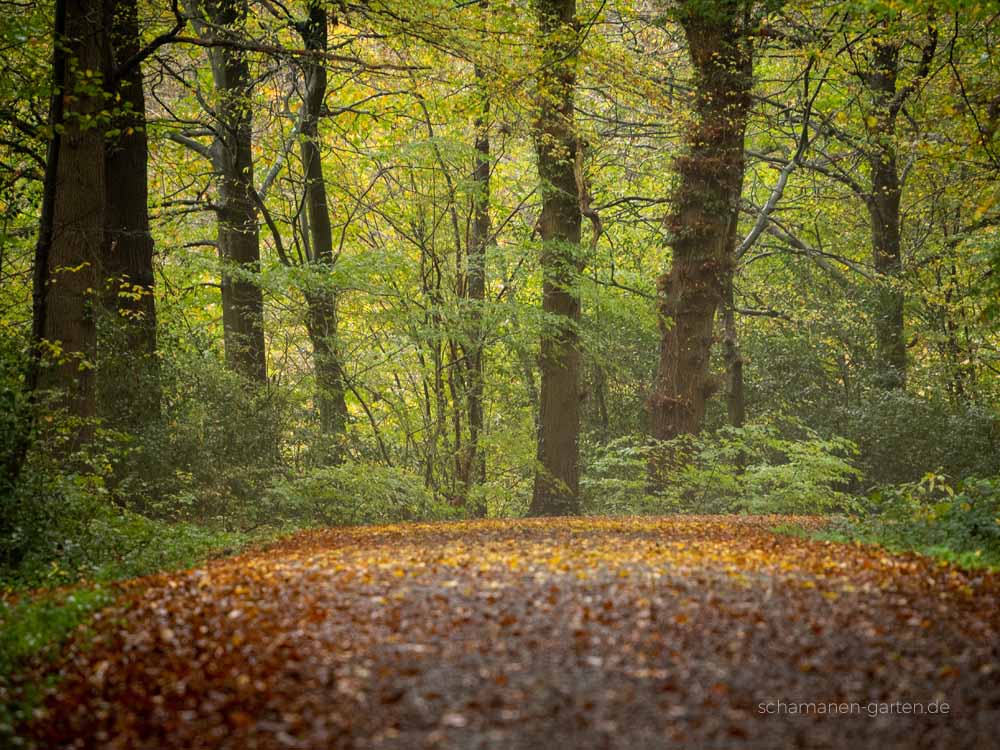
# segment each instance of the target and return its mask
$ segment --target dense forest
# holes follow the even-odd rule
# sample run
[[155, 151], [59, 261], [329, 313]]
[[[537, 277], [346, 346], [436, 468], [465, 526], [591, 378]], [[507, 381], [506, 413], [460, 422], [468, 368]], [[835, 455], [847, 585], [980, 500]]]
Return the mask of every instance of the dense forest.
[[0, 321], [4, 464], [3, 563], [10, 570], [91, 553], [73, 539], [110, 546], [129, 524], [193, 523], [241, 531], [284, 523], [337, 523], [455, 517], [690, 512], [819, 513], [857, 511], [865, 495], [910, 507], [966, 491], [983, 539], [992, 542], [1000, 469], [997, 188], [1000, 111], [996, 7], [978, 3], [584, 0], [365, 2], [59, 0], [52, 4], [6, 2], [2, 22]]
[[[351, 610], [364, 669], [337, 689], [345, 702], [306, 729], [293, 722], [322, 706], [196, 705], [255, 737], [299, 737], [299, 747], [335, 747], [322, 738], [367, 735], [365, 747], [413, 747], [399, 662], [432, 652], [455, 665], [432, 694], [449, 696], [467, 665], [457, 643], [505, 643], [504, 669], [544, 643], [577, 644], [551, 685], [582, 668], [577, 689], [609, 701], [586, 671], [661, 657], [643, 634], [658, 621], [691, 660], [677, 679], [734, 708], [719, 722], [685, 724], [704, 746], [743, 731], [740, 673], [732, 634], [750, 610], [774, 642], [811, 643], [786, 680], [768, 671], [754, 689], [815, 688], [824, 701], [845, 693], [817, 680], [885, 656], [880, 627], [917, 627], [929, 673], [901, 645], [868, 697], [888, 701], [893, 674], [929, 700], [945, 679], [968, 701], [964, 720], [916, 734], [926, 747], [985, 747], [996, 708], [996, 651], [973, 639], [995, 633], [1000, 534], [1000, 6], [974, 0], [54, 0], [0, 0], [0, 673], [14, 673], [93, 614], [118, 601], [92, 651], [81, 645], [50, 708], [68, 719], [31, 735], [50, 746], [103, 746], [92, 691], [167, 684], [157, 699], [117, 718], [122, 746], [213, 746], [216, 717], [176, 735], [156, 725], [163, 697], [184, 679], [161, 676], [158, 656], [128, 661], [114, 621], [177, 648], [198, 649], [209, 620], [237, 682], [206, 695], [235, 695], [272, 679], [285, 696], [322, 681], [319, 651], [297, 671], [254, 640]], [[0, 743], [41, 715], [26, 678], [0, 677]], [[553, 735], [507, 734], [507, 747], [542, 747], [554, 736], [575, 747], [663, 747], [568, 724]], [[109, 584], [270, 543], [278, 551], [217, 564], [213, 578]], [[441, 747], [478, 747], [477, 710], [440, 709]], [[662, 669], [621, 667], [611, 684], [663, 701]], [[827, 737], [829, 747], [916, 747], [894, 734], [856, 735], [843, 723]], [[402, 713], [387, 736], [358, 724], [374, 694]], [[378, 672], [380, 648], [406, 634], [426, 640]], [[434, 613], [458, 611], [470, 634], [448, 646]], [[554, 697], [486, 668], [491, 691]], [[426, 602], [390, 605], [412, 576], [428, 575]], [[476, 565], [494, 589], [524, 592], [516, 601], [454, 599], [483, 588]], [[675, 716], [675, 708], [640, 715], [631, 732]], [[326, 567], [319, 590], [287, 571]], [[735, 660], [717, 676], [696, 649]], [[285, 611], [231, 603], [236, 596], [285, 603]], [[667, 565], [677, 598], [649, 582]], [[690, 641], [688, 620], [707, 623], [704, 641]], [[762, 664], [779, 663], [786, 655], [753, 647]], [[612, 706], [603, 726], [625, 726]], [[822, 635], [835, 620], [844, 643]]]

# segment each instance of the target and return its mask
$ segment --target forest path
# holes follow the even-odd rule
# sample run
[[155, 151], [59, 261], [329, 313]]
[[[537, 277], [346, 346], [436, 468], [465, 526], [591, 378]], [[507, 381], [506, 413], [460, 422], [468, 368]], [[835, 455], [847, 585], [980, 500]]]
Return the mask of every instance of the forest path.
[[[302, 533], [269, 549], [127, 584], [118, 604], [98, 615], [92, 636], [69, 648], [60, 668], [64, 676], [35, 726], [45, 746], [181, 748], [494, 748], [506, 750], [693, 747], [1000, 748], [1000, 575], [964, 572], [917, 557], [889, 555], [872, 548], [815, 542], [771, 533], [779, 518], [685, 517], [506, 521], [336, 529]], [[789, 703], [856, 703], [848, 715], [788, 715]], [[872, 710], [906, 711], [899, 702], [948, 704], [948, 715], [869, 715]]]

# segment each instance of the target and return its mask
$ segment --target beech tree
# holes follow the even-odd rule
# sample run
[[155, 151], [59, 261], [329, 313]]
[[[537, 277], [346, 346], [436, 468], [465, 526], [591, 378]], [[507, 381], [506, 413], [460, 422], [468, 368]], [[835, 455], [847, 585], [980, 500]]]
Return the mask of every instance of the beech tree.
[[[320, 272], [331, 269], [334, 262], [333, 235], [319, 140], [319, 123], [327, 90], [327, 74], [324, 60], [308, 56], [303, 62], [304, 94], [300, 119], [300, 150], [305, 182], [305, 218], [309, 233], [308, 259]], [[337, 295], [321, 277], [315, 290], [307, 290], [305, 295], [308, 308], [307, 329], [313, 350], [321, 433], [329, 436], [343, 433], [347, 416], [344, 377], [337, 346]], [[297, 25], [307, 51], [321, 53], [327, 50], [328, 13], [319, 0], [309, 0], [308, 17]]]
[[675, 160], [678, 180], [667, 222], [672, 256], [670, 268], [658, 280], [661, 339], [658, 368], [649, 403], [651, 435], [662, 441], [699, 430], [707, 401], [719, 387], [709, 370], [716, 311], [729, 293], [734, 264], [738, 213], [744, 169], [744, 136], [751, 100], [753, 53], [746, 23], [751, 10], [746, 3], [733, 0], [694, 1], [681, 3], [674, 14], [683, 28], [695, 74], [694, 120], [687, 134], [685, 152]]
[[[491, 157], [490, 136], [490, 98], [489, 81], [482, 65], [477, 63], [474, 68], [475, 84], [481, 104], [474, 125], [474, 163], [472, 173], [472, 214], [466, 257], [464, 292], [471, 303], [470, 314], [470, 342], [464, 349], [467, 373], [469, 441], [462, 471], [466, 485], [486, 482], [486, 464], [481, 442], [484, 429], [484, 331], [482, 327], [482, 306], [485, 301], [487, 250], [493, 243], [493, 231], [490, 210]], [[489, 14], [488, 0], [480, 0], [478, 6], [484, 16]]]
[[537, 83], [538, 98], [534, 132], [542, 205], [536, 228], [543, 244], [541, 262], [543, 277], [542, 308], [549, 315], [540, 345], [539, 368], [541, 374], [536, 472], [530, 513], [537, 516], [577, 512], [579, 497], [580, 363], [579, 337], [580, 301], [575, 285], [582, 266], [579, 250], [581, 235], [581, 188], [576, 167], [579, 138], [574, 125], [574, 103], [578, 42], [575, 0], [536, 0], [534, 6], [538, 21], [542, 51]]
[[[801, 165], [846, 188], [863, 206], [869, 222], [870, 263], [874, 275], [869, 313], [873, 323], [879, 386], [887, 391], [906, 387], [908, 360], [905, 327], [906, 282], [904, 273], [903, 200], [906, 179], [900, 168], [900, 116], [906, 116], [914, 128], [918, 127], [912, 114], [904, 115], [906, 105], [919, 97], [934, 72], [933, 65], [938, 49], [939, 31], [933, 10], [923, 13], [894, 12], [878, 15], [858, 14], [857, 22], [864, 27], [841, 29], [839, 46], [856, 118], [845, 123], [834, 119], [835, 112], [821, 112], [815, 127], [817, 138], [823, 138]], [[769, 154], [765, 160], [787, 167], [787, 161]], [[830, 32], [816, 31], [822, 36]]]
[[185, 6], [197, 33], [206, 45], [215, 89], [211, 148], [189, 136], [178, 134], [175, 138], [211, 161], [218, 180], [218, 198], [214, 205], [218, 220], [218, 250], [222, 261], [221, 288], [226, 363], [230, 368], [257, 382], [265, 382], [267, 373], [263, 320], [263, 294], [254, 277], [260, 270], [260, 245], [257, 203], [255, 197], [252, 144], [253, 132], [253, 112], [250, 100], [253, 84], [247, 51], [241, 43], [248, 12], [247, 0], [189, 0]]
[[907, 99], [914, 95], [930, 72], [938, 41], [937, 29], [932, 17], [919, 53], [920, 58], [911, 80], [900, 85], [900, 53], [905, 40], [885, 21], [875, 27], [869, 50], [850, 50], [856, 73], [867, 91], [869, 111], [865, 117], [866, 133], [864, 150], [870, 169], [870, 188], [860, 194], [870, 215], [873, 265], [880, 279], [874, 316], [877, 348], [883, 373], [882, 382], [888, 387], [902, 388], [906, 383], [907, 351], [904, 330], [904, 294], [901, 286], [903, 269], [900, 208], [902, 187], [895, 144], [897, 119]]
[[98, 269], [104, 244], [106, 193], [103, 127], [105, 100], [102, 78], [105, 48], [104, 9], [100, 0], [65, 0], [57, 3], [54, 28], [53, 101], [50, 117], [51, 137], [48, 154], [38, 244], [35, 257], [34, 321], [33, 328], [37, 368], [29, 376], [29, 387], [57, 390], [67, 412], [84, 422], [78, 426], [78, 440], [91, 433], [89, 420], [96, 415], [96, 363], [97, 345], [94, 292], [98, 286]]
[[159, 414], [160, 394], [153, 259], [154, 243], [150, 229], [148, 203], [148, 135], [146, 126], [144, 80], [138, 56], [143, 51], [139, 34], [138, 0], [106, 0], [104, 26], [108, 33], [109, 48], [105, 76], [112, 114], [105, 140], [106, 226], [99, 269], [103, 308], [109, 316], [100, 344], [102, 369], [98, 381], [102, 416], [113, 425], [135, 429]]

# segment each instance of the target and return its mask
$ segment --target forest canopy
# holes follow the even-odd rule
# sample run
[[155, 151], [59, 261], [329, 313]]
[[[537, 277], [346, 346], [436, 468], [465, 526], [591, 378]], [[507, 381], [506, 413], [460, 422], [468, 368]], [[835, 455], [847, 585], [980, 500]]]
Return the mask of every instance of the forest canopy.
[[55, 568], [85, 575], [141, 551], [165, 527], [238, 533], [274, 526], [531, 515], [713, 513], [821, 513], [922, 523], [919, 542], [965, 550], [1000, 549], [1000, 272], [1000, 140], [999, 9], [989, 2], [753, 0], [172, 0], [0, 2], [0, 450], [0, 565], [33, 581]]

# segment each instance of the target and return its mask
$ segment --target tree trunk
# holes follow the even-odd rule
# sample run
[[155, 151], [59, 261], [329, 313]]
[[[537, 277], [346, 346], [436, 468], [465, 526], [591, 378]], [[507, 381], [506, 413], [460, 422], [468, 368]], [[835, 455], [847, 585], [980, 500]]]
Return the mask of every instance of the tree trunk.
[[107, 14], [105, 24], [110, 30], [110, 64], [105, 78], [116, 98], [113, 103], [116, 114], [111, 127], [119, 133], [105, 141], [106, 200], [107, 204], [106, 227], [101, 272], [103, 307], [108, 316], [108, 335], [100, 340], [101, 364], [98, 381], [102, 414], [108, 423], [123, 429], [136, 429], [159, 414], [160, 402], [159, 368], [156, 356], [156, 314], [154, 297], [153, 240], [150, 231], [147, 195], [148, 145], [142, 72], [139, 65], [134, 65], [115, 79], [116, 68], [138, 52], [140, 47], [137, 0], [105, 0]]
[[[266, 382], [266, 368], [262, 293], [254, 278], [260, 269], [259, 233], [253, 179], [251, 94], [253, 85], [246, 52], [239, 47], [211, 47], [209, 53], [216, 93], [217, 134], [212, 146], [213, 165], [219, 179], [218, 216], [218, 246], [223, 265], [221, 280], [226, 365], [253, 381]], [[195, 25], [203, 37], [237, 42], [248, 13], [247, 0], [205, 0], [204, 9], [211, 25], [196, 21]]]
[[872, 71], [866, 80], [874, 96], [877, 127], [874, 146], [869, 157], [871, 169], [871, 190], [868, 207], [872, 230], [873, 261], [878, 280], [877, 298], [874, 313], [879, 372], [878, 381], [886, 388], [904, 388], [906, 378], [906, 350], [904, 334], [904, 296], [900, 286], [902, 271], [900, 220], [901, 189], [894, 142], [896, 116], [892, 103], [897, 93], [898, 47], [890, 44], [876, 44]]
[[538, 75], [539, 100], [535, 128], [535, 142], [542, 200], [538, 229], [542, 241], [543, 309], [547, 317], [540, 345], [539, 367], [541, 375], [536, 473], [530, 515], [554, 515], [571, 514], [579, 512], [580, 351], [577, 327], [580, 316], [580, 303], [575, 287], [582, 267], [579, 250], [581, 228], [580, 189], [576, 178], [575, 159], [578, 141], [574, 125], [574, 95], [578, 49], [575, 0], [536, 0], [535, 8], [542, 37], [542, 66]]
[[717, 0], [711, 3], [687, 2], [679, 12], [696, 74], [695, 122], [687, 137], [687, 153], [676, 160], [679, 181], [668, 220], [673, 254], [671, 269], [659, 279], [661, 341], [659, 365], [649, 405], [651, 433], [656, 439], [667, 440], [699, 430], [708, 400], [720, 384], [708, 374], [715, 315], [734, 271], [734, 231], [744, 167], [744, 136], [752, 83], [752, 51], [749, 40], [740, 33], [739, 2]]
[[[99, 74], [104, 68], [104, 34], [101, 0], [65, 0], [65, 32], [66, 56], [75, 63], [66, 67], [59, 85], [63, 99], [62, 133], [58, 143], [58, 155], [52, 188], [52, 226], [48, 246], [41, 254], [47, 257], [47, 279], [43, 291], [41, 338], [59, 348], [50, 358], [51, 363], [39, 369], [38, 385], [39, 389], [55, 389], [61, 393], [61, 403], [71, 416], [87, 421], [96, 415], [94, 366], [96, 353], [96, 332], [93, 290], [97, 288], [97, 267], [100, 259], [105, 218], [105, 178], [103, 130], [94, 118], [104, 107], [103, 96], [86, 81], [79, 81], [80, 73]], [[76, 445], [91, 435], [90, 425], [81, 424], [72, 443]], [[45, 226], [39, 241], [45, 241]]]
[[[473, 213], [466, 265], [466, 294], [471, 303], [470, 314], [471, 341], [465, 354], [468, 377], [468, 408], [469, 442], [467, 448], [468, 480], [469, 484], [483, 484], [486, 478], [486, 464], [481, 442], [484, 424], [484, 374], [482, 308], [485, 298], [485, 275], [487, 250], [492, 241], [492, 228], [490, 214], [490, 178], [491, 174], [489, 126], [490, 101], [483, 70], [476, 66], [475, 75], [482, 103], [475, 125], [475, 159], [473, 173]], [[475, 515], [485, 515], [485, 508], [473, 508]], [[480, 3], [485, 6], [485, 0]]]
[[[305, 89], [300, 128], [301, 135], [300, 150], [305, 179], [305, 202], [312, 254], [309, 261], [325, 271], [333, 267], [333, 237], [318, 136], [318, 127], [327, 87], [327, 73], [323, 61], [311, 59], [304, 63]], [[342, 435], [346, 426], [347, 411], [343, 370], [337, 349], [338, 318], [336, 293], [332, 289], [321, 288], [306, 294], [308, 309], [308, 331], [313, 352], [321, 433], [328, 438]], [[306, 49], [319, 52], [327, 50], [327, 13], [321, 3], [314, 0], [309, 5], [309, 17], [299, 27]]]
[[[49, 103], [48, 122], [51, 132], [47, 149], [38, 234], [34, 254], [32, 286], [32, 323], [29, 354], [25, 375], [25, 386], [30, 404], [34, 404], [45, 356], [44, 339], [47, 320], [47, 294], [50, 275], [49, 262], [53, 233], [53, 214], [58, 182], [58, 166], [64, 116], [64, 99], [62, 91], [66, 69], [67, 45], [63, 43], [66, 30], [67, 0], [56, 0], [54, 5], [53, 44], [51, 79], [52, 91]], [[8, 487], [13, 488], [19, 479], [30, 447], [35, 414], [34, 410], [28, 410], [28, 424], [18, 425], [13, 445], [5, 458], [4, 477]], [[0, 533], [5, 534], [10, 531], [7, 525], [9, 514], [0, 514]]]
[[[733, 258], [733, 262], [729, 264], [730, 271], [724, 280], [723, 297], [723, 352], [726, 374], [726, 393], [727, 417], [730, 425], [738, 428], [743, 426], [746, 420], [744, 373], [744, 361], [740, 350], [736, 318], [735, 297], [736, 253], [739, 241], [737, 232], [738, 228], [739, 209], [738, 204], [734, 208], [730, 222], [730, 233], [727, 251]], [[744, 170], [741, 165], [740, 172], [740, 196], [742, 193]]]

